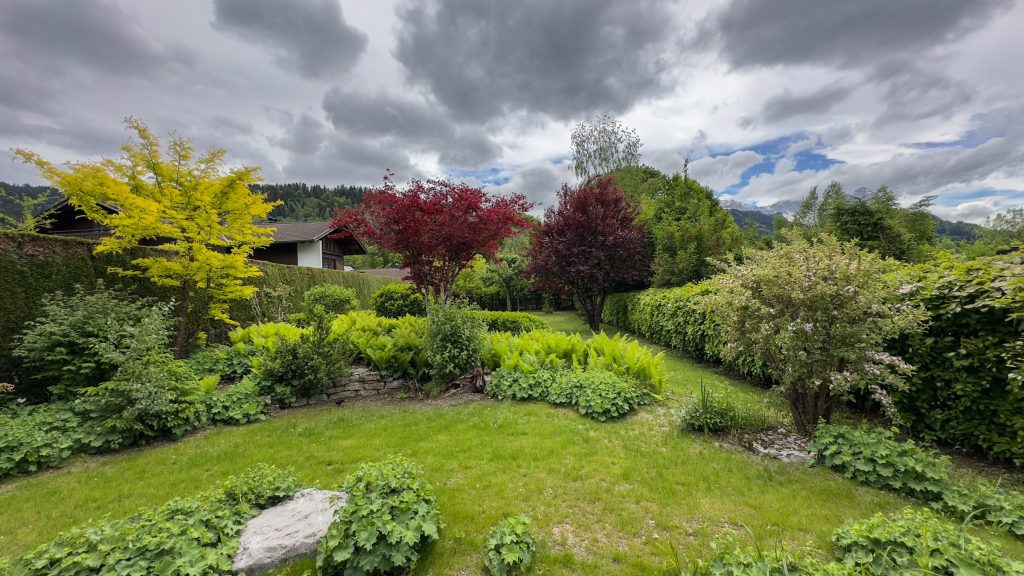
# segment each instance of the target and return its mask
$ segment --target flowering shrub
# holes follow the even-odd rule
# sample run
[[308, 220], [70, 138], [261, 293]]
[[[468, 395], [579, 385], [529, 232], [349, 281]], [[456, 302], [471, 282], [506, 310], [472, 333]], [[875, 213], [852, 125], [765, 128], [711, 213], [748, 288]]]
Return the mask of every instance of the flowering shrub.
[[716, 290], [707, 299], [714, 310], [724, 344], [721, 352], [725, 359], [755, 358], [775, 383], [789, 404], [797, 430], [808, 433], [821, 421], [829, 421], [839, 399], [861, 390], [868, 390], [890, 416], [895, 416], [888, 390], [905, 387], [905, 378], [913, 369], [898, 357], [885, 353], [884, 346], [890, 340], [918, 329], [924, 317], [923, 309], [906, 302], [899, 290], [906, 282], [896, 273], [895, 264], [824, 234], [812, 243], [796, 233], [789, 233], [785, 243], [779, 243], [771, 250], [750, 251], [741, 263], [732, 265], [711, 281]]

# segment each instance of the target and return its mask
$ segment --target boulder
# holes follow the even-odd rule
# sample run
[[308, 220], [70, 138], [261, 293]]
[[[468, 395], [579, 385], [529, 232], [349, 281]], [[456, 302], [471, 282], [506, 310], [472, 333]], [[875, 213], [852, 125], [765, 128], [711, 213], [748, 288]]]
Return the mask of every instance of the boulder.
[[264, 574], [287, 563], [296, 558], [315, 555], [317, 542], [325, 534], [333, 520], [336, 511], [345, 505], [346, 497], [345, 493], [313, 489], [306, 489], [296, 493], [291, 499], [267, 509], [248, 522], [240, 537], [240, 546], [233, 559], [232, 569], [236, 573], [244, 573], [248, 576]]

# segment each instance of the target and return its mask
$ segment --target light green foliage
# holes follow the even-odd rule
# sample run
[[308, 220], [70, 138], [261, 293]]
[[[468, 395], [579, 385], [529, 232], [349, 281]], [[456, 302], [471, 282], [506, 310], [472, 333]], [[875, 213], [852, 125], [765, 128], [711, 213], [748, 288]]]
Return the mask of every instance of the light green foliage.
[[13, 205], [13, 215], [0, 209], [0, 229], [6, 229], [21, 232], [36, 232], [39, 227], [49, 223], [50, 219], [42, 208], [53, 202], [50, 193], [44, 192], [34, 195], [27, 194], [18, 196], [8, 193], [4, 188], [0, 186], [0, 204], [8, 204]]
[[428, 318], [426, 340], [428, 361], [432, 380], [443, 390], [457, 378], [479, 367], [483, 349], [486, 330], [483, 320], [472, 310], [462, 304], [456, 303], [442, 304], [436, 303], [428, 311]]
[[509, 369], [500, 368], [493, 372], [485, 390], [487, 395], [498, 400], [545, 400], [558, 375], [555, 370], [538, 370], [527, 373]]
[[266, 418], [266, 409], [269, 403], [268, 397], [262, 394], [259, 388], [252, 378], [247, 377], [237, 383], [218, 390], [208, 396], [207, 407], [210, 422], [217, 424], [223, 424], [238, 425], [261, 421]]
[[1024, 243], [1024, 208], [1012, 208], [987, 219], [985, 225], [981, 231], [981, 242], [994, 250], [1012, 247], [1021, 247]]
[[392, 458], [386, 461], [363, 465], [343, 482], [339, 489], [347, 494], [346, 505], [336, 512], [334, 521], [317, 545], [316, 567], [320, 576], [366, 576], [382, 574], [405, 574], [415, 567], [425, 544], [437, 540], [443, 525], [438, 514], [433, 490], [421, 478], [423, 471], [402, 458]]
[[735, 433], [743, 430], [767, 427], [772, 421], [764, 407], [760, 411], [738, 404], [731, 395], [713, 391], [701, 381], [699, 393], [690, 399], [677, 414], [680, 427], [684, 430], [706, 434]]
[[530, 373], [538, 370], [593, 366], [603, 368], [619, 375], [631, 377], [639, 382], [653, 394], [658, 395], [664, 386], [665, 376], [662, 355], [654, 353], [634, 340], [622, 335], [608, 336], [603, 333], [587, 340], [577, 335], [541, 330], [516, 335], [505, 333], [492, 333], [487, 336], [483, 357], [483, 365], [490, 370], [504, 369]]
[[372, 307], [378, 316], [388, 318], [400, 318], [407, 315], [416, 316], [423, 316], [425, 312], [423, 296], [416, 290], [415, 286], [405, 283], [397, 283], [384, 286], [374, 293], [372, 300]]
[[571, 154], [570, 167], [579, 180], [584, 181], [627, 166], [639, 166], [642, 144], [635, 129], [628, 128], [619, 121], [607, 115], [601, 115], [591, 120], [581, 122], [575, 126], [570, 136]]
[[651, 399], [650, 393], [629, 376], [623, 376], [598, 367], [589, 367], [582, 369], [566, 370], [558, 372], [554, 382], [549, 390], [548, 401], [557, 405], [571, 405], [582, 415], [602, 422], [624, 416], [641, 405], [647, 404]]
[[156, 508], [145, 509], [125, 519], [93, 521], [62, 533], [53, 540], [12, 563], [11, 574], [21, 576], [80, 576], [86, 574], [100, 576], [132, 576], [142, 574], [157, 574], [172, 576], [231, 574], [232, 557], [238, 546], [238, 538], [247, 521], [264, 509], [285, 500], [301, 487], [291, 475], [269, 466], [261, 465], [243, 475], [229, 479], [213, 490], [188, 498], [178, 498]]
[[[241, 377], [253, 370], [258, 370], [266, 358], [276, 353], [280, 347], [286, 343], [297, 341], [306, 330], [291, 324], [280, 322], [258, 324], [236, 329], [229, 334], [229, 338], [232, 344], [231, 349], [225, 352], [225, 362], [232, 366], [236, 367], [236, 376]], [[249, 368], [237, 372], [238, 367], [245, 368], [247, 364]]]
[[907, 390], [896, 392], [894, 399], [902, 418], [916, 434], [927, 440], [943, 442], [979, 451], [991, 458], [1009, 461], [1019, 466], [1024, 465], [1024, 307], [1024, 253], [1017, 253], [968, 261], [942, 256], [932, 263], [912, 268], [912, 279], [918, 288], [910, 297], [927, 312], [928, 324], [923, 332], [893, 346], [893, 351], [901, 355], [916, 368]]
[[939, 500], [947, 488], [951, 464], [948, 457], [938, 456], [919, 447], [911, 441], [903, 442], [896, 441], [891, 431], [863, 426], [856, 428], [838, 425], [818, 426], [811, 447], [817, 463], [840, 472], [849, 478], [876, 488], [884, 488], [929, 501]]
[[978, 480], [970, 483], [949, 486], [943, 493], [941, 501], [933, 502], [932, 507], [952, 516], [970, 520], [1005, 529], [1018, 538], [1024, 538], [1024, 494], [990, 482]]
[[328, 314], [336, 315], [359, 309], [360, 303], [355, 290], [337, 285], [325, 284], [312, 287], [304, 293], [303, 311], [307, 316], [313, 314], [314, 310], [318, 307]]
[[531, 521], [527, 516], [521, 514], [504, 518], [490, 530], [488, 537], [485, 558], [485, 564], [490, 575], [495, 576], [507, 576], [517, 574], [521, 574], [528, 568], [537, 552], [537, 544], [529, 529]]
[[337, 317], [332, 324], [332, 338], [340, 339], [356, 358], [386, 377], [406, 378], [414, 382], [421, 382], [429, 376], [428, 353], [426, 343], [427, 319], [403, 315], [400, 319], [382, 318], [370, 312], [354, 312]]
[[168, 344], [170, 325], [168, 308], [148, 300], [135, 299], [125, 294], [108, 289], [101, 283], [93, 290], [78, 287], [69, 295], [59, 291], [44, 298], [43, 315], [27, 324], [14, 353], [33, 370], [33, 375], [57, 396], [67, 396], [82, 388], [95, 385], [112, 378], [123, 361], [123, 353], [136, 339], [139, 325], [145, 324], [158, 331], [149, 341], [152, 345], [151, 351], [158, 351]]
[[251, 371], [251, 359], [246, 353], [224, 344], [211, 344], [199, 348], [186, 360], [189, 366], [198, 377], [213, 376], [219, 376], [222, 381], [231, 380], [229, 381], [239, 380]]
[[886, 342], [918, 329], [924, 316], [921, 308], [905, 303], [901, 290], [907, 282], [896, 273], [892, 263], [825, 234], [813, 242], [791, 232], [787, 241], [768, 251], [750, 250], [742, 263], [729, 266], [725, 272], [711, 280], [715, 289], [707, 299], [721, 332], [723, 357], [735, 361], [752, 357], [763, 366], [789, 404], [797, 430], [807, 433], [822, 420], [828, 422], [839, 400], [856, 391], [867, 390], [889, 416], [895, 417], [888, 390], [905, 387], [905, 378], [913, 368], [898, 357], [884, 352]]
[[964, 530], [924, 510], [907, 509], [900, 513], [889, 516], [878, 514], [864, 521], [849, 522], [832, 535], [833, 553], [839, 562], [852, 571], [863, 570], [870, 575], [913, 574], [924, 574], [944, 576], [1009, 575], [1024, 573], [1024, 564], [1010, 559], [996, 546], [968, 534]]
[[64, 402], [53, 402], [39, 405], [13, 405], [0, 408], [0, 460], [0, 478], [12, 475], [30, 473], [59, 465], [65, 459], [75, 454], [101, 451], [118, 442], [118, 437], [73, 411], [74, 405]]
[[922, 261], [928, 259], [934, 251], [936, 220], [928, 210], [935, 197], [927, 197], [908, 207], [901, 206], [895, 193], [885, 185], [863, 198], [848, 195], [840, 182], [833, 181], [826, 187], [819, 200], [818, 187], [813, 187], [793, 217], [793, 228], [806, 238], [811, 238], [825, 232], [845, 241], [855, 241], [862, 247], [881, 256], [907, 261]]
[[322, 393], [346, 373], [349, 361], [349, 351], [343, 341], [332, 337], [332, 320], [322, 308], [314, 307], [309, 315], [310, 327], [295, 340], [282, 342], [275, 351], [259, 361], [255, 371], [262, 392], [271, 396], [273, 400], [285, 405], [297, 398], [311, 397]]
[[668, 176], [650, 167], [628, 167], [610, 174], [628, 197], [640, 203], [641, 213], [639, 218], [650, 234], [653, 246], [653, 285], [657, 287], [677, 286], [707, 278], [715, 272], [714, 264], [708, 260], [727, 260], [741, 251], [742, 236], [729, 211], [721, 207], [712, 190], [683, 174]]
[[492, 332], [501, 332], [520, 333], [535, 330], [541, 330], [548, 327], [547, 323], [542, 319], [536, 315], [523, 312], [478, 311], [474, 313], [485, 323], [487, 331]]

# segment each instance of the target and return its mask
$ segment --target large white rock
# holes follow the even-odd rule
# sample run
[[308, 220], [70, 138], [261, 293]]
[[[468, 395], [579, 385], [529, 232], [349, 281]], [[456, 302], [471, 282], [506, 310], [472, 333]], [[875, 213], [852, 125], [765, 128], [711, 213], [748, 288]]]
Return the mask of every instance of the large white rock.
[[317, 541], [324, 535], [332, 522], [336, 511], [345, 505], [346, 497], [345, 493], [311, 489], [306, 489], [296, 493], [292, 498], [263, 512], [248, 522], [240, 537], [240, 546], [233, 559], [233, 571], [251, 576], [264, 574], [296, 558], [315, 554]]

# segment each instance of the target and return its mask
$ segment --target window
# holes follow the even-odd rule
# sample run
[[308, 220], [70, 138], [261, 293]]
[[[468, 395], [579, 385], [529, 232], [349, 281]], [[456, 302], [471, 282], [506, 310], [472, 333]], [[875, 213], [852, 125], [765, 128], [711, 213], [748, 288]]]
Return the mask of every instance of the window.
[[337, 260], [335, 258], [323, 257], [322, 262], [322, 267], [326, 269], [336, 269], [338, 268], [337, 264]]

